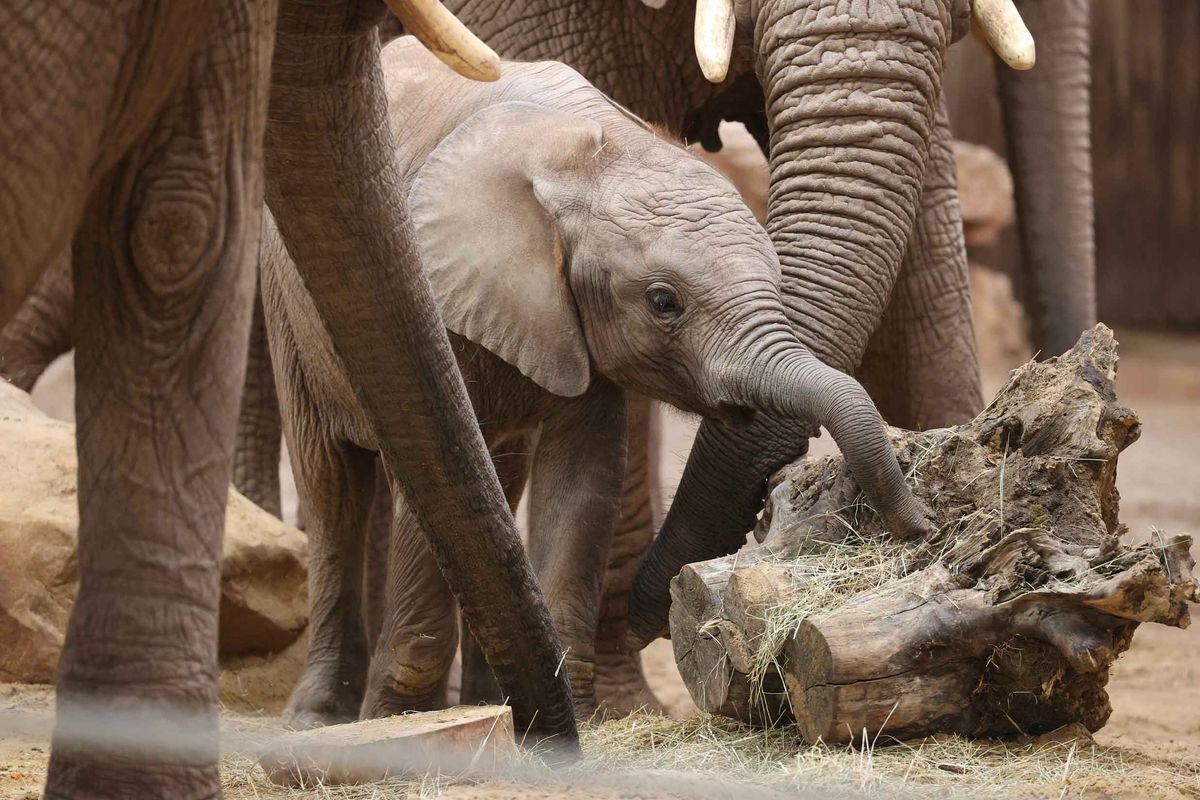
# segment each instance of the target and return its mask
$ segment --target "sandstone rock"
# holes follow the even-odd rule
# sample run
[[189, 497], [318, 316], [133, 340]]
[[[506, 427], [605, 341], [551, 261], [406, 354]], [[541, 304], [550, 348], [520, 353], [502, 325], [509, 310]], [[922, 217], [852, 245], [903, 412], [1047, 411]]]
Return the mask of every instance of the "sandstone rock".
[[[52, 682], [70, 610], [78, 585], [77, 536], [76, 456], [73, 425], [53, 420], [34, 407], [27, 394], [0, 380], [0, 641], [5, 645], [0, 654], [0, 681]], [[264, 653], [283, 649], [298, 637], [307, 623], [305, 537], [231, 490], [228, 502], [221, 603], [221, 653]]]
[[1011, 175], [1004, 160], [987, 147], [956, 140], [953, 147], [958, 177], [959, 198], [964, 224], [964, 231], [968, 245], [986, 245], [994, 243], [998, 234], [1012, 223], [1015, 217], [1015, 205]]
[[259, 508], [231, 488], [227, 506], [221, 588], [219, 649], [222, 654], [252, 654], [271, 653], [284, 649], [298, 637], [307, 625], [308, 617], [306, 556], [307, 540], [302, 533]]
[[1011, 279], [1006, 274], [974, 264], [969, 264], [969, 272], [971, 300], [980, 365], [984, 375], [1003, 375], [1032, 357], [1033, 353], [1028, 337], [1028, 324], [1021, 305], [1014, 295]]
[[760, 223], [766, 220], [769, 177], [769, 168], [765, 158], [754, 139], [741, 123], [726, 122], [721, 123], [719, 130], [723, 148], [715, 153], [709, 153], [697, 144], [692, 149], [695, 154], [726, 176], [739, 192]]

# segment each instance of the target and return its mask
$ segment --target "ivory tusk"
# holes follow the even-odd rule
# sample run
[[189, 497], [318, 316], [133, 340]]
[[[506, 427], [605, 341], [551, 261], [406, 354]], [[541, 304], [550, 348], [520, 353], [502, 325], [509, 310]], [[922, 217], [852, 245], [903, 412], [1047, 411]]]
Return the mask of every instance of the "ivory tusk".
[[667, 0], [642, 0], [643, 4], [650, 8], [657, 10], [662, 9], [666, 4]]
[[987, 41], [996, 54], [1009, 66], [1018, 70], [1028, 70], [1034, 66], [1036, 53], [1033, 37], [1021, 18], [1013, 0], [973, 0], [972, 14]]
[[697, 0], [695, 15], [694, 40], [697, 59], [704, 75], [710, 82], [719, 83], [725, 79], [730, 65], [735, 29], [735, 22], [733, 0]]
[[387, 4], [403, 24], [406, 32], [413, 35], [429, 50], [443, 62], [464, 77], [481, 81], [496, 81], [500, 76], [500, 60], [496, 53], [477, 37], [437, 0], [387, 0]]

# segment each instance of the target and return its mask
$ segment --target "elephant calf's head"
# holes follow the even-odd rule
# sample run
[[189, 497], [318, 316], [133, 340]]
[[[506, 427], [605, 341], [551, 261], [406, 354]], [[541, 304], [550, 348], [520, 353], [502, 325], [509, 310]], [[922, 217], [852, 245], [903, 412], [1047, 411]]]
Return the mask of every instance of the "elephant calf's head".
[[682, 149], [615, 112], [602, 124], [591, 118], [524, 102], [507, 102], [476, 113], [442, 142], [423, 167], [413, 189], [414, 218], [423, 257], [449, 328], [488, 348], [550, 392], [571, 397], [586, 391], [594, 372], [690, 412], [737, 421], [764, 405], [760, 397], [749, 397], [750, 384], [769, 368], [758, 339], [774, 334], [790, 343], [779, 297], [779, 263], [769, 238], [727, 180]]
[[[441, 142], [420, 170], [412, 190], [413, 217], [421, 253], [448, 328], [494, 352], [548, 391], [569, 397], [586, 391], [594, 371], [635, 390], [693, 412], [732, 423], [745, 423], [756, 411], [811, 420], [830, 429], [868, 493], [906, 491], [875, 407], [855, 380], [821, 363], [799, 343], [785, 316], [779, 290], [780, 266], [773, 244], [728, 181], [711, 168], [610, 107], [609, 113], [585, 116], [524, 102], [505, 102], [475, 113]], [[921, 527], [915, 515], [897, 530]]]

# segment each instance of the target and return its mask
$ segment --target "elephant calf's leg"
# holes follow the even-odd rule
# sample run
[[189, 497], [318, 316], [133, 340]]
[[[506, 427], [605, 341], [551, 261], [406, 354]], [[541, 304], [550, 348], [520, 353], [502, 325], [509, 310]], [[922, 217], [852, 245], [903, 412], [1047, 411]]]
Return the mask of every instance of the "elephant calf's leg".
[[376, 649], [386, 615], [388, 561], [393, 525], [393, 505], [390, 482], [381, 460], [377, 457], [375, 461], [375, 483], [372, 504], [368, 518], [363, 569], [363, 619], [366, 632], [369, 653], [373, 653]]
[[656, 407], [648, 398], [638, 395], [628, 395], [628, 453], [620, 506], [604, 580], [604, 590], [596, 636], [594, 684], [598, 709], [607, 716], [624, 716], [640, 709], [661, 710], [661, 706], [646, 683], [639, 652], [629, 648], [626, 641], [628, 629], [628, 599], [636, 571], [653, 538], [656, 529], [659, 455], [659, 431]]
[[282, 424], [267, 336], [267, 328], [261, 293], [256, 290], [248, 353], [245, 382], [238, 421], [233, 469], [233, 485], [245, 496], [261, 508], [278, 517], [282, 517], [281, 503], [280, 464], [282, 437]]
[[454, 597], [442, 575], [417, 521], [398, 494], [394, 494], [395, 509], [387, 572], [386, 611], [379, 637], [371, 662], [367, 688], [361, 710], [361, 718], [376, 718], [413, 710], [430, 710], [445, 707], [448, 675], [458, 644], [457, 617]]
[[[304, 728], [356, 720], [363, 695], [369, 657], [362, 608], [364, 539], [375, 486], [375, 454], [349, 444], [335, 442], [322, 436], [314, 437], [305, 424], [289, 424], [298, 489], [308, 515], [310, 620], [309, 647], [304, 675], [291, 696], [282, 718], [289, 727]], [[312, 421], [316, 413], [298, 408], [297, 398], [291, 398], [289, 414], [301, 412]]]
[[[527, 482], [530, 460], [536, 437], [522, 434], [514, 436], [500, 443], [492, 449], [492, 460], [510, 509], [515, 516]], [[506, 699], [473, 635], [464, 623], [462, 627], [462, 668], [461, 699], [464, 704], [487, 703], [503, 703]]]
[[551, 611], [555, 626], [565, 649], [562, 667], [570, 679], [577, 717], [587, 719], [595, 713], [594, 671], [596, 634], [603, 583], [625, 467], [626, 402], [622, 392], [603, 378], [596, 378], [588, 392], [544, 422], [534, 456], [530, 482], [530, 514], [529, 551]]

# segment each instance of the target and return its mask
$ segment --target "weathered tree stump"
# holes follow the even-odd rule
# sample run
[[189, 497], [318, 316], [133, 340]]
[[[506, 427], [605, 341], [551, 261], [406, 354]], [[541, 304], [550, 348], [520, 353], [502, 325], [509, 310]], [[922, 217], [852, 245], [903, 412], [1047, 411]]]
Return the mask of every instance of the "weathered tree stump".
[[1189, 623], [1188, 601], [1198, 601], [1189, 537], [1152, 532], [1149, 543], [1122, 545], [1115, 480], [1118, 454], [1139, 436], [1139, 419], [1115, 397], [1116, 344], [1110, 329], [1097, 325], [1063, 356], [1016, 369], [990, 406], [969, 424], [919, 433], [891, 430], [901, 464], [916, 494], [930, 509], [933, 533], [923, 542], [900, 542], [890, 536], [836, 456], [797, 462], [776, 474], [758, 536], [761, 545], [724, 558], [687, 566], [672, 584], [671, 632], [677, 661], [692, 696], [703, 709], [766, 725], [793, 720], [808, 741], [844, 742], [880, 735], [902, 738], [944, 731], [979, 737], [1034, 734], [1079, 722], [1094, 731], [1105, 723], [1111, 710], [1105, 688], [1109, 667], [1128, 646], [1140, 621], [1184, 627]]

